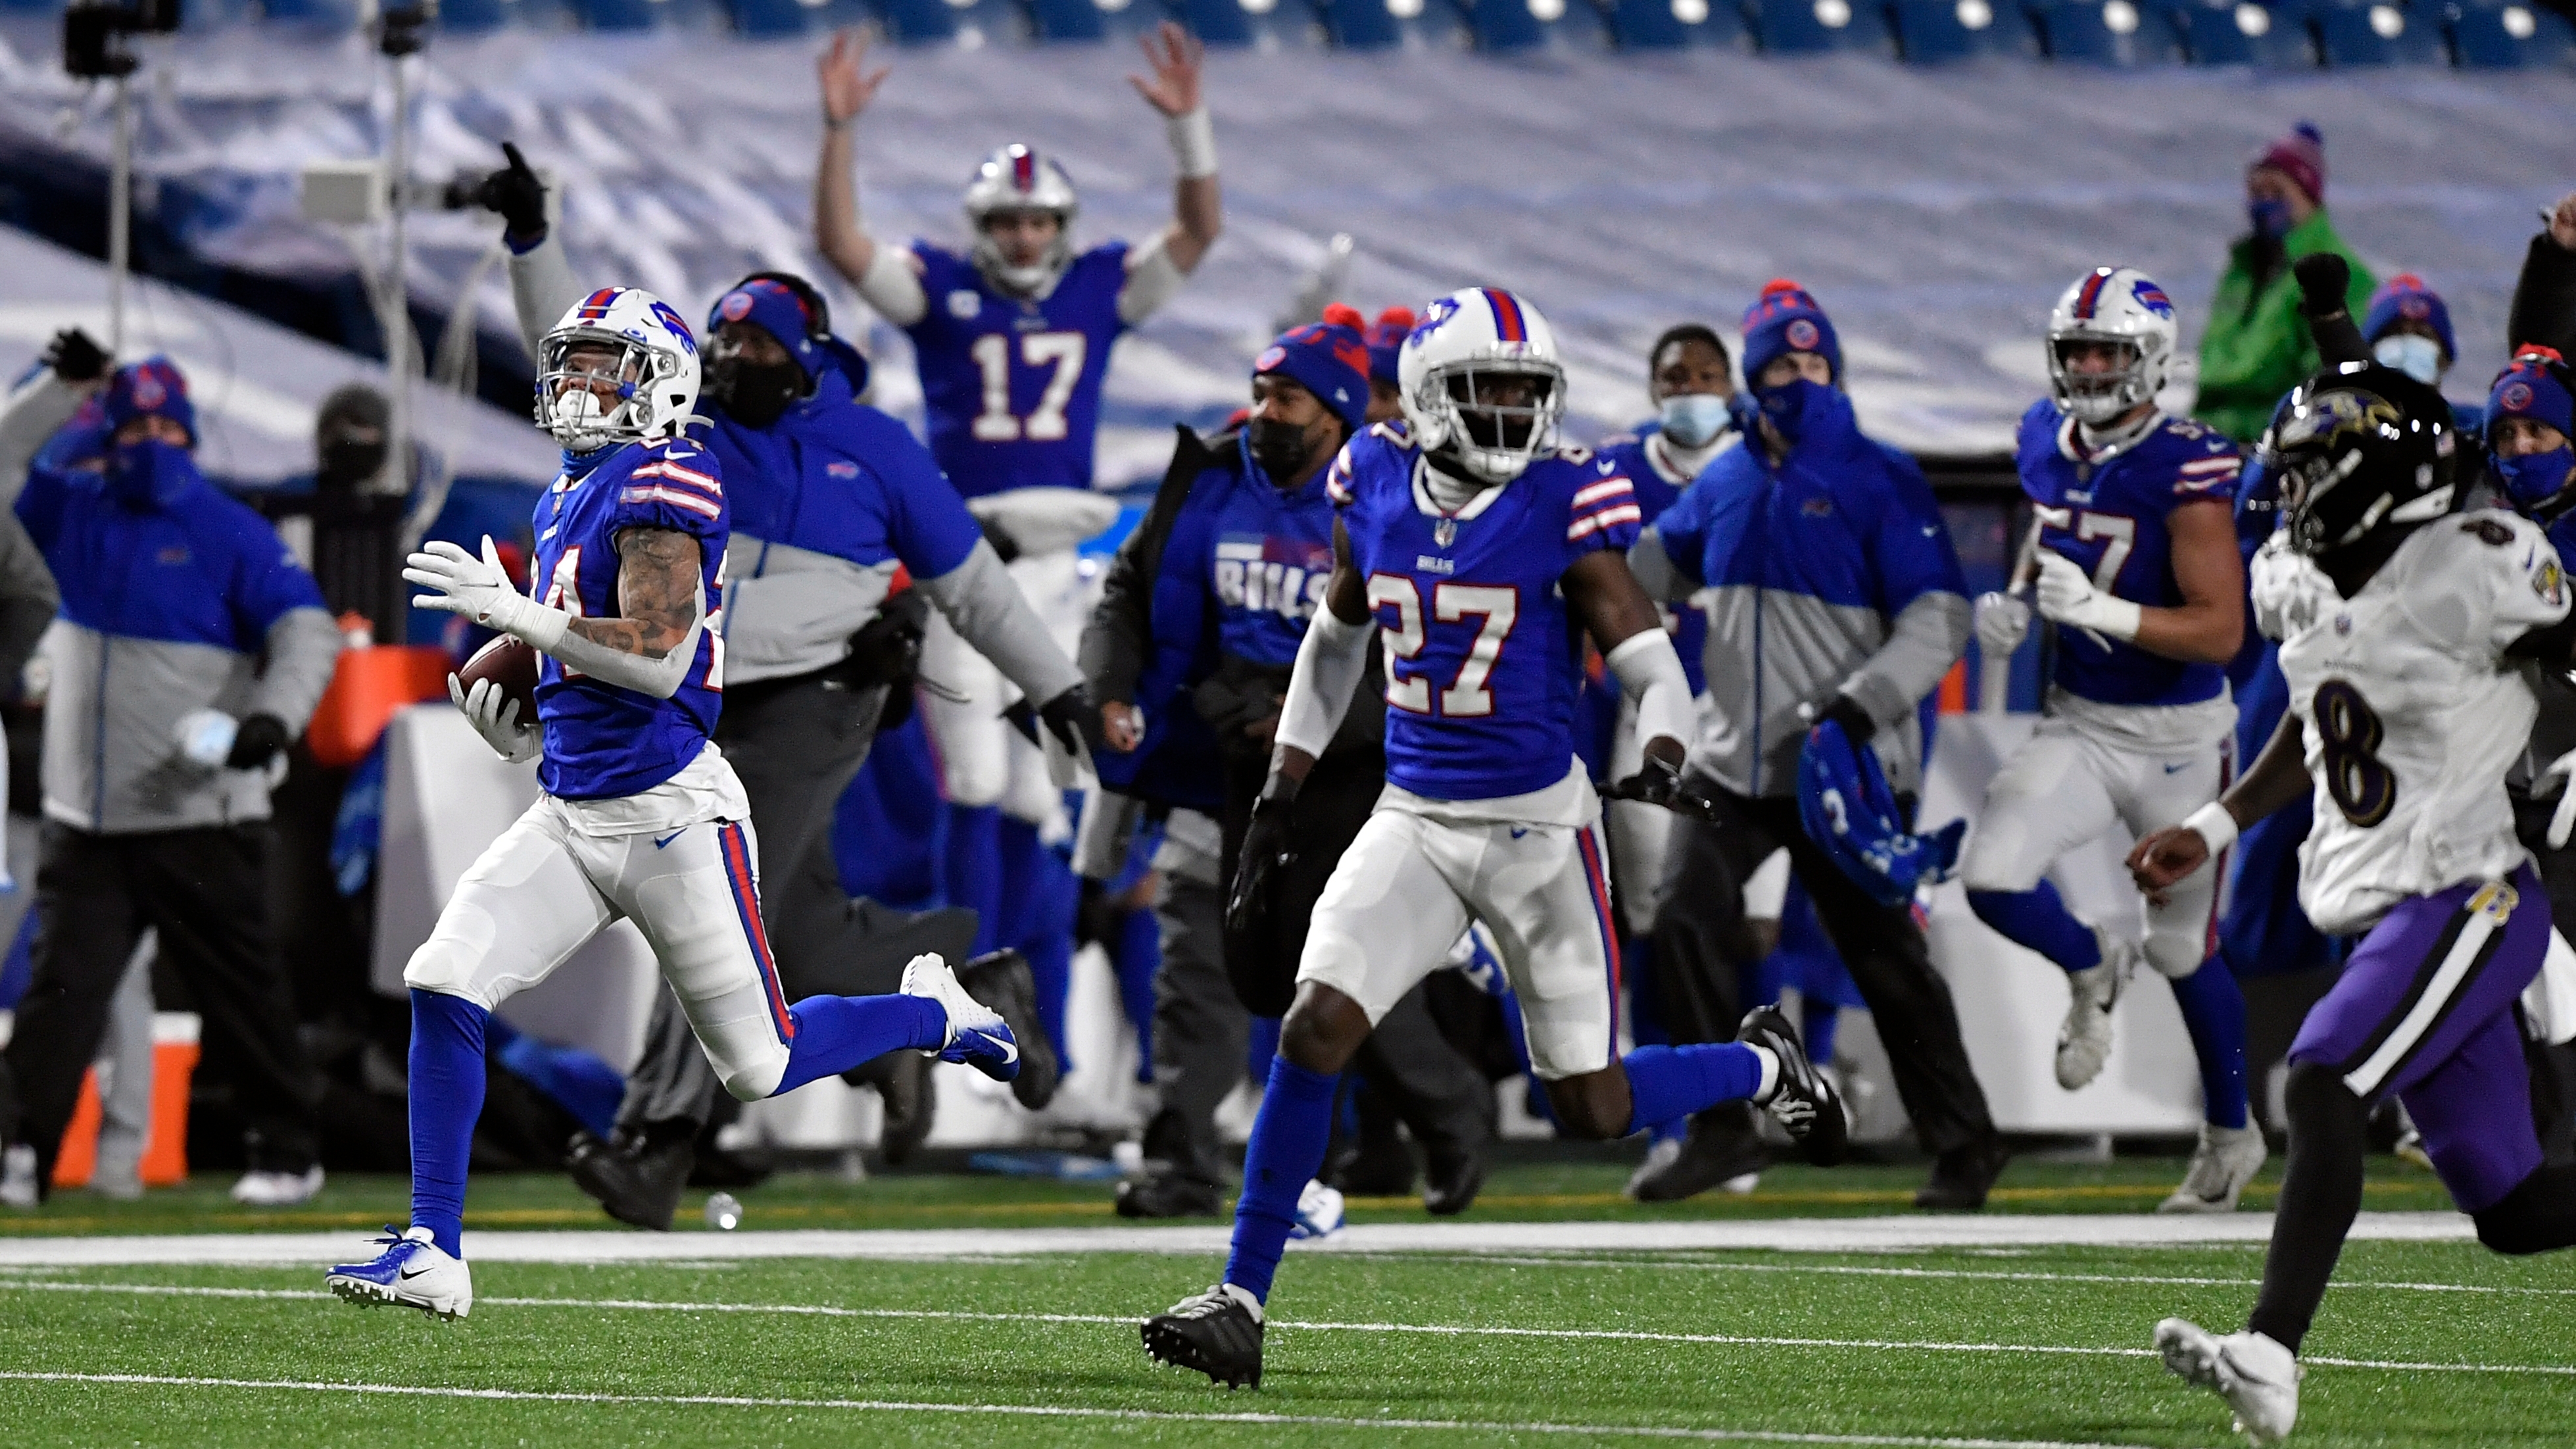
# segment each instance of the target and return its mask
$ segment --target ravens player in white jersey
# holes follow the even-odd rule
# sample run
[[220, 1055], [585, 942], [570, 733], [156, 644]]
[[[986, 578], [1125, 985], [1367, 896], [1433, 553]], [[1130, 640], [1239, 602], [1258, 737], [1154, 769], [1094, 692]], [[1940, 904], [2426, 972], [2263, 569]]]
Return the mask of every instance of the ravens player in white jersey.
[[1404, 424], [1380, 424], [1345, 446], [1327, 480], [1338, 514], [1329, 589], [1301, 644], [1278, 729], [1272, 769], [1245, 840], [1232, 909], [1256, 899], [1286, 851], [1297, 788], [1335, 730], [1363, 673], [1373, 623], [1385, 647], [1387, 785], [1374, 813], [1338, 863], [1312, 916], [1292, 1005], [1249, 1145], [1230, 1258], [1221, 1283], [1141, 1325], [1149, 1354], [1233, 1385], [1260, 1381], [1263, 1310], [1302, 1189], [1324, 1157], [1337, 1075], [1378, 1019], [1442, 961], [1472, 917], [1491, 930], [1522, 1011], [1530, 1057], [1561, 1127], [1579, 1137], [1614, 1138], [1733, 1099], [1763, 1102], [1820, 1161], [1840, 1157], [1846, 1137], [1841, 1106], [1776, 1008], [1752, 1012], [1737, 1042], [1642, 1048], [1618, 1057], [1619, 954], [1598, 828], [1601, 804], [1572, 748], [1571, 719], [1586, 630], [1637, 705], [1647, 764], [1621, 791], [1672, 803], [1695, 718], [1688, 684], [1656, 611], [1624, 562], [1640, 518], [1632, 482], [1585, 450], [1554, 445], [1565, 380], [1546, 320], [1512, 292], [1476, 287], [1434, 300], [1401, 351]]
[[[2231, 512], [2242, 460], [2234, 443], [2200, 423], [2162, 413], [2154, 402], [2178, 343], [2175, 310], [2163, 290], [2134, 268], [2101, 266], [2069, 286], [2050, 316], [2047, 343], [2052, 392], [2022, 419], [2016, 464], [2034, 512], [2033, 549], [2039, 613], [2059, 626], [2044, 720], [1992, 781], [1961, 867], [1969, 903], [1986, 925], [2065, 969], [2073, 998], [2055, 1051], [2057, 1081], [2074, 1091], [2097, 1077], [2112, 1046], [2112, 1009], [2140, 956], [2170, 983], [2200, 1061], [2207, 1122], [2184, 1183], [2160, 1207], [2167, 1212], [2229, 1212], [2267, 1155], [2260, 1130], [2248, 1121], [2244, 1000], [2214, 945], [2221, 867], [2175, 887], [2149, 910], [2143, 953], [2130, 921], [2078, 922], [2044, 875], [2062, 855], [2121, 826], [2130, 838], [2177, 822], [2227, 785], [2236, 715], [2223, 668], [2241, 646], [2243, 574]], [[2023, 641], [2030, 607], [2002, 592], [1979, 599], [1976, 623], [1986, 659], [2000, 663]]]
[[2293, 396], [2270, 435], [2285, 521], [2254, 562], [2256, 625], [2278, 640], [2291, 711], [2243, 780], [2183, 823], [2140, 840], [2129, 861], [2141, 889], [2166, 893], [2203, 871], [2244, 826], [2312, 792], [2315, 824], [2301, 858], [2300, 903], [2323, 932], [2363, 935], [2330, 992], [2310, 1010], [2289, 1052], [2290, 1153], [2258, 1298], [2244, 1331], [2219, 1336], [2177, 1317], [2158, 1323], [2154, 1338], [2170, 1370], [2223, 1395], [2254, 1442], [2275, 1443], [2295, 1426], [2300, 1368], [2295, 1359], [2360, 1203], [2367, 1114], [2391, 1093], [2408, 1107], [2441, 1180], [2489, 1248], [2517, 1255], [2576, 1245], [2576, 1167], [2543, 1165], [2514, 1003], [2542, 967], [2551, 933], [2548, 901], [2517, 831], [2504, 779], [2529, 738], [2537, 707], [2521, 658], [2567, 667], [2576, 633], [2561, 564], [2539, 524], [2499, 509], [2451, 514], [2455, 444], [2449, 404], [2431, 388], [2380, 364], [2347, 363], [2314, 376]]

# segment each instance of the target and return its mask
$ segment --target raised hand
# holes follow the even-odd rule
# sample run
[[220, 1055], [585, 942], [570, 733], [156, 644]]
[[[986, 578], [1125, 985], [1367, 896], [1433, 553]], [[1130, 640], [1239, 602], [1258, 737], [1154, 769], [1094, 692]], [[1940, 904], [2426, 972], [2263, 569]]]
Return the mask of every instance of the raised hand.
[[827, 51], [817, 60], [817, 72], [825, 118], [834, 127], [848, 123], [866, 108], [891, 71], [891, 66], [881, 66], [870, 72], [865, 67], [871, 38], [864, 29], [848, 29], [836, 33]]
[[1153, 73], [1152, 80], [1130, 74], [1129, 81], [1147, 102], [1167, 117], [1180, 117], [1202, 107], [1203, 44], [1176, 23], [1166, 21], [1155, 31], [1140, 36], [1140, 46]]
[[2549, 234], [2557, 245], [2567, 250], [2576, 250], [2576, 191], [2559, 200], [2548, 217]]

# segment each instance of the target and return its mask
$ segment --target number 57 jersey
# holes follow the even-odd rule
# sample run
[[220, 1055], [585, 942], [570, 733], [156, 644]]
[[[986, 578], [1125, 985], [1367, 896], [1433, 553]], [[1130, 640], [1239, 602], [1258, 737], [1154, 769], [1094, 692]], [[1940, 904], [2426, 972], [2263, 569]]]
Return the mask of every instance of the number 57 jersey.
[[1572, 717], [1583, 657], [1582, 626], [1571, 618], [1558, 581], [1578, 559], [1605, 548], [1624, 552], [1638, 537], [1641, 513], [1631, 482], [1612, 464], [1572, 446], [1541, 457], [1512, 482], [1484, 489], [1453, 513], [1440, 508], [1423, 482], [1428, 464], [1398, 424], [1379, 424], [1349, 442], [1328, 471], [1328, 495], [1339, 510], [1385, 648], [1387, 779], [1400, 789], [1441, 802], [1494, 800], [1527, 794], [1564, 782], [1574, 762]]
[[2570, 603], [2559, 560], [2540, 527], [2511, 513], [2483, 511], [2436, 520], [2417, 530], [2352, 599], [2325, 599], [2310, 621], [2283, 642], [2278, 658], [2305, 734], [2305, 760], [2314, 785], [2315, 824], [2301, 853], [2300, 903], [2320, 930], [2330, 935], [2358, 933], [2402, 900], [2468, 881], [2501, 878], [2526, 861], [2503, 782], [2527, 742], [2538, 708], [2531, 688], [2505, 652], [2525, 634], [2566, 618]]

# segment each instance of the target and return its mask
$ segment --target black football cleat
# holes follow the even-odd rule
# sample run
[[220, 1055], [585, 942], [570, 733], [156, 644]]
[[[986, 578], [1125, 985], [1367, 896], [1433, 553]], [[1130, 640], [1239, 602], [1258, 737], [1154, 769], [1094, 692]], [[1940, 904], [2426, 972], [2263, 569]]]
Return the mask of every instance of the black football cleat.
[[1118, 1217], [1153, 1219], [1221, 1216], [1224, 1209], [1223, 1191], [1218, 1185], [1190, 1178], [1175, 1171], [1120, 1184], [1113, 1203]]
[[566, 1166], [574, 1182], [615, 1220], [657, 1231], [669, 1231], [694, 1163], [694, 1124], [676, 1123], [673, 1131], [620, 1136], [606, 1142], [587, 1132], [575, 1133]]
[[1022, 953], [1008, 948], [974, 958], [956, 969], [955, 976], [968, 995], [1000, 1015], [1010, 1029], [1021, 1054], [1017, 1075], [1009, 1079], [1012, 1093], [1022, 1107], [1032, 1112], [1042, 1110], [1052, 1099], [1061, 1081], [1061, 1068], [1039, 1015], [1032, 969]]
[[1994, 1183], [2008, 1160], [2010, 1152], [1999, 1138], [1990, 1137], [1940, 1154], [1936, 1159], [1929, 1179], [1913, 1200], [1918, 1209], [1973, 1211], [1983, 1208]]
[[1427, 1152], [1428, 1162], [1422, 1197], [1425, 1210], [1433, 1216], [1453, 1216], [1464, 1212], [1473, 1204], [1486, 1180], [1486, 1165], [1482, 1154], [1472, 1151], [1446, 1151], [1435, 1149]]
[[1798, 1034], [1776, 1005], [1765, 1005], [1746, 1015], [1739, 1028], [1739, 1041], [1771, 1051], [1780, 1065], [1773, 1095], [1762, 1105], [1800, 1147], [1806, 1160], [1817, 1166], [1835, 1166], [1845, 1159], [1849, 1149], [1848, 1124], [1840, 1097], [1807, 1057]]
[[1231, 1388], [1259, 1386], [1262, 1368], [1262, 1347], [1265, 1324], [1259, 1307], [1241, 1290], [1222, 1284], [1183, 1300], [1165, 1312], [1148, 1318], [1140, 1325], [1143, 1344], [1148, 1354], [1159, 1362], [1208, 1374], [1211, 1381]]

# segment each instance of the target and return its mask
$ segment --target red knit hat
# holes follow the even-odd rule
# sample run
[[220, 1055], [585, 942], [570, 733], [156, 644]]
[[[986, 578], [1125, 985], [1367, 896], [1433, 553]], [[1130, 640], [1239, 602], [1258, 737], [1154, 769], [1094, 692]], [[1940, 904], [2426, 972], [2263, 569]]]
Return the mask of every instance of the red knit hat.
[[2301, 120], [2290, 134], [2272, 141], [2249, 162], [2249, 169], [2268, 168], [2281, 172], [2302, 189], [2314, 203], [2322, 204], [2327, 173], [2321, 132], [2312, 122]]

